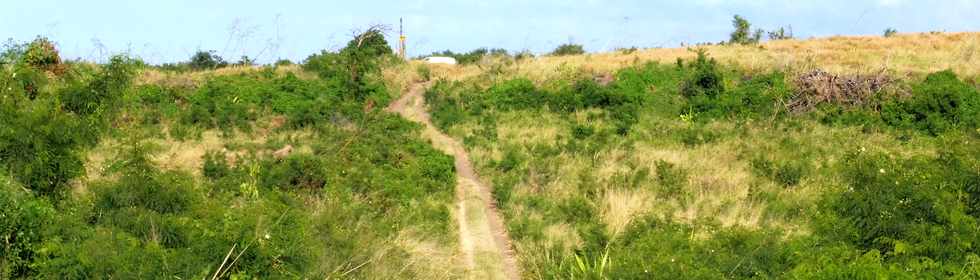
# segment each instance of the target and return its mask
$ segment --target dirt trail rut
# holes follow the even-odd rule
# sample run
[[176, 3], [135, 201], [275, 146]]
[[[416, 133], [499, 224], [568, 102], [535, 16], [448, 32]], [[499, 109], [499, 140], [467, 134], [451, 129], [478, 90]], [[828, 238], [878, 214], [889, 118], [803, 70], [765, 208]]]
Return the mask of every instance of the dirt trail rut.
[[490, 190], [481, 180], [473, 168], [467, 152], [460, 142], [439, 131], [431, 122], [426, 107], [423, 94], [429, 84], [413, 84], [410, 90], [388, 107], [389, 111], [398, 113], [407, 119], [424, 124], [424, 137], [430, 139], [435, 147], [455, 157], [455, 166], [457, 174], [456, 199], [456, 217], [460, 234], [459, 241], [461, 251], [471, 279], [520, 279], [519, 267], [512, 251], [510, 241], [500, 215], [492, 198]]

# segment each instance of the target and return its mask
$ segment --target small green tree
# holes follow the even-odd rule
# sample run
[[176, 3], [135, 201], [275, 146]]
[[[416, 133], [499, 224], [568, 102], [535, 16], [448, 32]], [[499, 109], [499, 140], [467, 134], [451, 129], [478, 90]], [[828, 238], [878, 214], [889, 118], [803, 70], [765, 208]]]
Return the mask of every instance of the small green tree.
[[197, 51], [191, 58], [188, 64], [192, 69], [197, 70], [215, 69], [227, 66], [228, 63], [224, 61], [223, 57], [218, 56], [214, 50], [210, 50], [208, 51]]
[[730, 34], [730, 38], [729, 43], [734, 44], [747, 44], [751, 42], [750, 33], [751, 25], [746, 19], [739, 15], [735, 15], [732, 23], [735, 30]]

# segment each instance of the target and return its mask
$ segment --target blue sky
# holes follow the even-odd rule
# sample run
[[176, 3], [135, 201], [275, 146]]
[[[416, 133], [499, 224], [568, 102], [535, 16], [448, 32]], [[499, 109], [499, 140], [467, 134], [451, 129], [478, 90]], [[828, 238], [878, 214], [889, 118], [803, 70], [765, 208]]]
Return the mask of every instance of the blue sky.
[[743, 15], [756, 27], [767, 29], [791, 25], [796, 36], [803, 38], [839, 35], [878, 34], [890, 26], [902, 32], [951, 31], [980, 31], [980, 0], [913, 1], [909, 0], [754, 0], [693, 0], [689, 1], [593, 0], [566, 1], [484, 0], [439, 1], [431, 0], [369, 1], [257, 1], [253, 0], [223, 1], [191, 0], [125, 1], [121, 0], [0, 0], [0, 38], [27, 41], [40, 34], [56, 41], [64, 57], [101, 60], [114, 53], [126, 52], [154, 63], [186, 60], [195, 50], [215, 50], [226, 59], [235, 60], [244, 54], [264, 62], [285, 58], [298, 61], [321, 49], [336, 49], [350, 39], [353, 30], [375, 24], [392, 25], [389, 42], [396, 40], [398, 17], [404, 17], [408, 38], [408, 53], [412, 56], [448, 49], [465, 51], [480, 47], [497, 47], [541, 53], [568, 41], [582, 44], [590, 51], [601, 51], [621, 47], [673, 47], [682, 43], [715, 42], [727, 39], [733, 14]]

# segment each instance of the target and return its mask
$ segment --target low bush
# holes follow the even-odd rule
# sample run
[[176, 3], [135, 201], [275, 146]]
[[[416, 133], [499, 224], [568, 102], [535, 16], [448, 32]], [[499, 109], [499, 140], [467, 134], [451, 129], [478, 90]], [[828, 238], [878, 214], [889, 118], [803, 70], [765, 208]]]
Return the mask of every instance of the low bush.
[[[976, 218], [967, 213], [968, 209], [957, 194], [973, 188], [970, 184], [975, 183], [977, 171], [951, 166], [948, 155], [941, 158], [926, 158], [920, 157], [897, 160], [886, 155], [857, 153], [845, 158], [844, 173], [848, 182], [846, 191], [829, 197], [827, 205], [838, 216], [821, 225], [825, 235], [848, 243], [865, 252], [881, 253], [884, 262], [899, 263], [909, 267], [917, 267], [911, 272], [934, 277], [948, 277], [959, 271], [970, 255], [975, 256], [978, 252], [976, 245], [980, 237], [975, 229], [978, 225]], [[913, 265], [930, 263], [926, 266]]]
[[[638, 222], [628, 230], [618, 242], [614, 242], [609, 250], [610, 268], [607, 273], [611, 279], [666, 279], [689, 278], [717, 279], [725, 278], [742, 279], [769, 278], [782, 276], [796, 264], [792, 246], [776, 238], [769, 237], [778, 233], [744, 229], [738, 227], [724, 228], [712, 224], [687, 225], [664, 221], [651, 217]], [[691, 240], [690, 236], [701, 230], [710, 230], [714, 233], [708, 238]]]
[[679, 63], [682, 77], [686, 77], [680, 91], [688, 99], [688, 110], [706, 118], [746, 118], [770, 116], [780, 113], [778, 104], [790, 96], [790, 91], [785, 82], [785, 75], [780, 72], [773, 72], [754, 76], [735, 82], [733, 86], [727, 86], [725, 72], [714, 59], [710, 58], [704, 50], [697, 50], [697, 56], [695, 60], [685, 65], [681, 60]]
[[701, 48], [696, 51], [697, 55], [695, 60], [685, 66], [692, 72], [689, 79], [685, 81], [682, 91], [683, 95], [689, 98], [695, 98], [699, 97], [710, 98], [716, 97], [725, 92], [724, 76], [720, 70], [717, 62], [714, 58], [709, 58], [707, 52]]
[[28, 190], [23, 188], [9, 177], [4, 174], [0, 173], [0, 278], [7, 279], [13, 279], [26, 278], [33, 274], [36, 267], [35, 262], [43, 253], [45, 233], [52, 224], [53, 218], [56, 213], [54, 207], [47, 201], [37, 197]]
[[21, 62], [36, 69], [54, 72], [58, 74], [62, 73], [65, 70], [58, 51], [53, 42], [44, 37], [38, 37], [26, 46], [21, 58]]
[[922, 83], [913, 86], [912, 95], [906, 99], [896, 99], [883, 105], [881, 112], [882, 119], [889, 125], [904, 128], [916, 129], [934, 134], [939, 134], [950, 129], [980, 127], [980, 95], [976, 88], [960, 80], [952, 71], [947, 70], [928, 75]]

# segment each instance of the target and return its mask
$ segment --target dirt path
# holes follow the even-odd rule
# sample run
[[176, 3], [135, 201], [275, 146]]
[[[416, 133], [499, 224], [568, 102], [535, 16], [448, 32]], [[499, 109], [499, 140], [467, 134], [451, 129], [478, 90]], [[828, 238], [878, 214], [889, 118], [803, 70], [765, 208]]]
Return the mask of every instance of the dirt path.
[[459, 228], [461, 251], [471, 279], [520, 279], [519, 267], [512, 251], [510, 241], [489, 189], [479, 178], [473, 168], [467, 152], [461, 143], [438, 130], [431, 122], [426, 107], [423, 94], [429, 84], [413, 84], [410, 90], [388, 107], [389, 111], [395, 112], [410, 120], [424, 124], [424, 137], [430, 139], [435, 147], [455, 157], [455, 165], [457, 174], [456, 201], [456, 217]]

